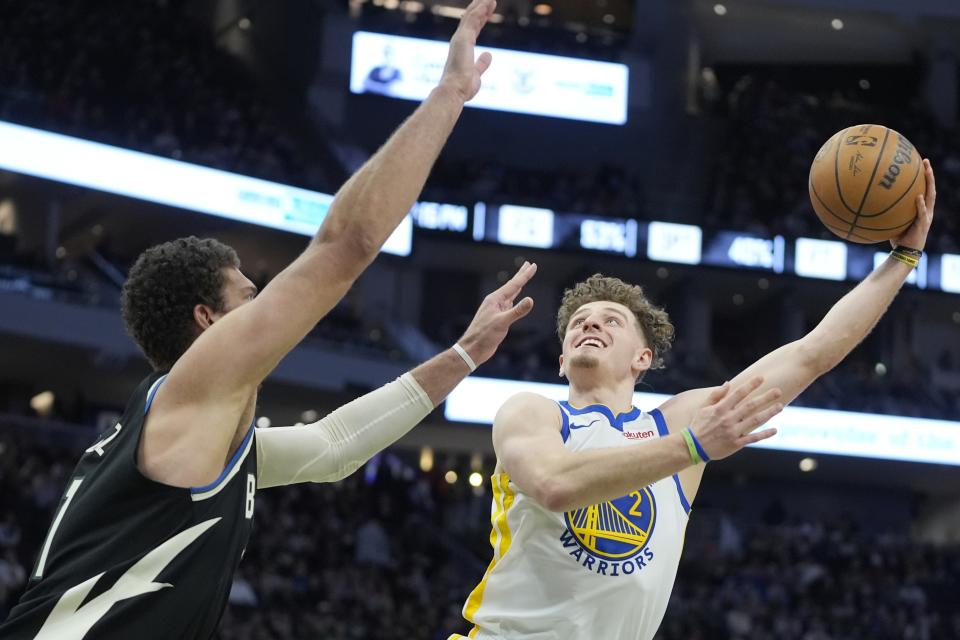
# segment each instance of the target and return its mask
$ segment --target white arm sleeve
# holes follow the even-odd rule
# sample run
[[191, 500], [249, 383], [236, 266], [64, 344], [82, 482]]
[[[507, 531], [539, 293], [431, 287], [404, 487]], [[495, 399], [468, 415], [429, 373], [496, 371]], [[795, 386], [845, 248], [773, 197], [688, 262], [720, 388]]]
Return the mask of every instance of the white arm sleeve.
[[429, 398], [409, 372], [397, 379], [343, 406], [317, 422], [302, 426], [256, 429], [256, 440], [258, 488], [263, 488], [305, 482], [330, 482], [339, 480], [351, 474], [374, 455], [400, 438], [426, 417], [434, 408]]

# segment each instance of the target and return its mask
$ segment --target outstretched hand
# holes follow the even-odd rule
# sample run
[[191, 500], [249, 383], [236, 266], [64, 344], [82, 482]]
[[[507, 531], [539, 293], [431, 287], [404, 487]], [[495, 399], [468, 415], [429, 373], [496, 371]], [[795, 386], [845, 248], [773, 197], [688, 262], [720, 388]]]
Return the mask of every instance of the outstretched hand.
[[514, 301], [537, 271], [537, 264], [525, 262], [515, 275], [502, 286], [485, 297], [459, 343], [468, 353], [478, 366], [492, 357], [514, 323], [529, 314], [534, 305], [533, 298], [525, 297], [515, 304]]
[[475, 59], [475, 47], [478, 35], [492, 15], [496, 7], [496, 0], [473, 0], [462, 15], [459, 25], [451, 40], [447, 59], [439, 85], [450, 87], [466, 102], [476, 96], [481, 86], [481, 77], [488, 68], [492, 60], [491, 53], [485, 52]]
[[781, 402], [782, 392], [777, 387], [761, 393], [756, 392], [763, 383], [763, 378], [758, 376], [741, 385], [732, 391], [730, 383], [726, 383], [712, 392], [705, 406], [700, 409], [691, 425], [691, 429], [711, 460], [726, 458], [746, 446], [766, 439], [776, 434], [775, 427], [755, 431], [784, 409]]
[[936, 186], [934, 174], [931, 163], [927, 158], [923, 162], [926, 184], [925, 194], [918, 195], [916, 200], [917, 216], [912, 225], [899, 237], [891, 240], [891, 245], [895, 248], [901, 245], [905, 247], [923, 251], [933, 217], [936, 198]]

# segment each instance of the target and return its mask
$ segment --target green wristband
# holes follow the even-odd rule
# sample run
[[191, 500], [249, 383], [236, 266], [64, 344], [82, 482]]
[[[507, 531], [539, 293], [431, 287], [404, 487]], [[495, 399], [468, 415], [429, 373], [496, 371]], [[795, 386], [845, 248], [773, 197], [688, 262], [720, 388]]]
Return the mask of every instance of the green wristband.
[[689, 452], [692, 464], [696, 465], [703, 462], [696, 448], [690, 428], [686, 428], [682, 430], [681, 434], [685, 442]]

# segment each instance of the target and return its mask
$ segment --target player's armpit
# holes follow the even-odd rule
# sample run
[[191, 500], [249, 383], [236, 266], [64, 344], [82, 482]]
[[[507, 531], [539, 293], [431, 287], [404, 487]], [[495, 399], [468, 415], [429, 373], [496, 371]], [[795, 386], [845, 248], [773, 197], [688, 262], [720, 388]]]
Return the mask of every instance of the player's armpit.
[[[718, 387], [697, 389], [681, 393], [665, 402], [660, 408], [669, 430], [674, 435], [688, 428], [699, 444], [700, 449], [710, 456], [705, 459], [721, 459], [732, 455], [746, 446], [776, 435], [776, 429], [756, 430], [784, 409], [781, 401], [782, 393], [779, 388], [765, 388], [765, 380], [761, 377], [753, 377], [745, 383], [734, 387], [728, 384]], [[692, 502], [695, 497], [702, 479], [704, 465], [697, 464], [683, 468], [679, 473], [679, 479], [685, 496]]]
[[[690, 425], [697, 411], [707, 402], [710, 395], [717, 388], [703, 388], [686, 391], [672, 397], [659, 407], [670, 433], [676, 433]], [[686, 467], [677, 473], [684, 496], [688, 501], [692, 505], [698, 493], [706, 465], [700, 464]]]
[[333, 482], [349, 476], [368, 460], [404, 435], [432, 411], [433, 405], [411, 374], [407, 373], [396, 380], [343, 406], [316, 423], [301, 426], [258, 429], [256, 433], [258, 487], [263, 488], [305, 482]]

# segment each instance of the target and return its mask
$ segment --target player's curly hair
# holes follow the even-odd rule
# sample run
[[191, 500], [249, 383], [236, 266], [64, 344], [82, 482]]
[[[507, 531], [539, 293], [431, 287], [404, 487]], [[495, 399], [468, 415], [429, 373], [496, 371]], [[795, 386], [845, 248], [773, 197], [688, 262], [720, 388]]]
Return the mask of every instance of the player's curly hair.
[[223, 290], [226, 282], [223, 268], [240, 266], [240, 261], [234, 249], [214, 239], [202, 239], [190, 236], [161, 244], [148, 249], [139, 256], [130, 271], [121, 293], [121, 312], [127, 331], [156, 370], [169, 370], [198, 336], [193, 320], [193, 310], [196, 304], [204, 304], [219, 312], [224, 308]]
[[598, 301], [607, 301], [622, 304], [633, 312], [647, 344], [653, 353], [651, 369], [658, 369], [664, 366], [663, 356], [671, 348], [674, 335], [674, 328], [666, 311], [654, 305], [646, 296], [640, 286], [629, 284], [618, 278], [595, 274], [565, 291], [557, 315], [557, 331], [560, 342], [564, 340], [571, 317], [585, 304]]

